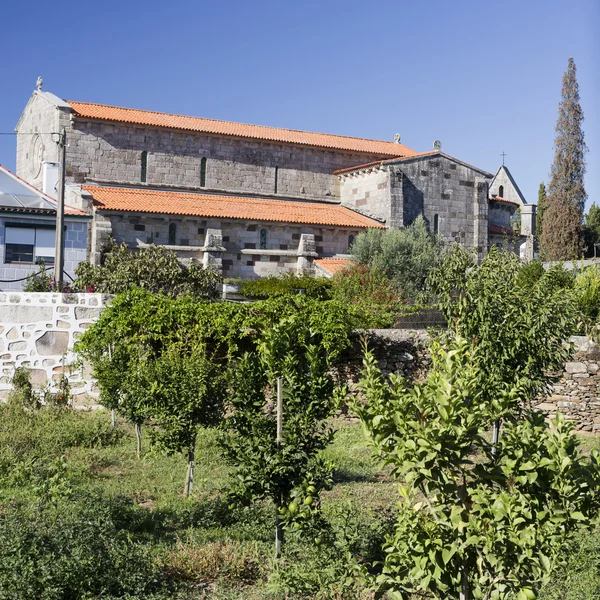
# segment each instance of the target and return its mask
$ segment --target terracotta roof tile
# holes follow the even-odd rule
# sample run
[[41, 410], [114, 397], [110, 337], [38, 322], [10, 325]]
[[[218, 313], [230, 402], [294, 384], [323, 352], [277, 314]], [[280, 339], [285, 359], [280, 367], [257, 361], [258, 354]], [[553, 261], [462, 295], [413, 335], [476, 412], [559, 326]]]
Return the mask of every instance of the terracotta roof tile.
[[342, 258], [338, 258], [332, 257], [330, 258], [323, 258], [315, 260], [315, 263], [321, 268], [332, 275], [349, 267], [354, 263], [350, 259]]
[[403, 145], [391, 142], [344, 136], [238, 123], [195, 117], [186, 116], [74, 101], [68, 101], [77, 116], [85, 118], [191, 131], [279, 142], [334, 149], [392, 157], [412, 156], [418, 153]]
[[90, 193], [97, 208], [107, 210], [181, 215], [277, 222], [309, 224], [358, 228], [383, 228], [382, 224], [342, 206], [333, 204], [212, 195], [125, 188], [117, 188], [94, 186], [83, 186], [83, 189]]
[[489, 200], [494, 201], [496, 201], [504, 203], [511, 204], [519, 207], [519, 203], [510, 200], [499, 196], [490, 196]]

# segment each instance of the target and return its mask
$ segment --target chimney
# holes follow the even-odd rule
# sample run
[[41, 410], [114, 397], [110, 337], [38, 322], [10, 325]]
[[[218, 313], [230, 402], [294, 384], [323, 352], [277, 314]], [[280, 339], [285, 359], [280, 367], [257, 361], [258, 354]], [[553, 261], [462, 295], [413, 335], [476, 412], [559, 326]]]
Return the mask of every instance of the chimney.
[[59, 164], [58, 162], [52, 162], [44, 161], [42, 164], [43, 178], [42, 189], [43, 193], [55, 199], [57, 198], [58, 194]]

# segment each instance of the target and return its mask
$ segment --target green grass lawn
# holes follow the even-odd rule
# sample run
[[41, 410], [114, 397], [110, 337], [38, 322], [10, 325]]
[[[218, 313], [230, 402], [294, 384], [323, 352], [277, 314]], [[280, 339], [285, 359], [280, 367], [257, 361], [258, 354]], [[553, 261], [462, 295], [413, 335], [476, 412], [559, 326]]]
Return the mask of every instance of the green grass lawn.
[[[265, 502], [248, 508], [232, 505], [227, 493], [230, 472], [219, 453], [216, 430], [202, 430], [197, 447], [195, 489], [191, 499], [181, 496], [186, 466], [181, 456], [166, 456], [152, 451], [149, 428], [143, 428], [143, 457], [137, 460], [134, 428], [121, 421], [112, 429], [108, 412], [84, 413], [43, 408], [39, 413], [14, 412], [5, 406], [0, 407], [0, 599], [118, 598], [252, 599], [323, 598], [364, 600], [374, 597], [358, 576], [372, 568], [372, 563], [382, 559], [382, 544], [393, 523], [398, 487], [375, 461], [358, 424], [336, 420], [336, 437], [324, 455], [335, 464], [334, 487], [322, 496], [322, 515], [329, 527], [328, 537], [316, 545], [314, 535], [289, 533], [283, 557], [278, 561], [273, 560], [274, 508]], [[589, 600], [600, 597], [600, 536], [587, 534], [571, 554], [569, 565], [542, 594], [546, 600]], [[584, 438], [585, 447], [599, 447], [597, 438]]]

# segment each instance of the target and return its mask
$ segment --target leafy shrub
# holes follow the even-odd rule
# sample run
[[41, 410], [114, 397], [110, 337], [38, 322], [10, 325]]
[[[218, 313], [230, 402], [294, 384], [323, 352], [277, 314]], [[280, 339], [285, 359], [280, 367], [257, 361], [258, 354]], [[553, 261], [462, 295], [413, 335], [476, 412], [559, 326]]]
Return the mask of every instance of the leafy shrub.
[[600, 268], [597, 266], [591, 266], [584, 269], [576, 276], [574, 289], [576, 301], [583, 316], [591, 323], [596, 323], [600, 314]]
[[282, 276], [271, 276], [265, 277], [255, 280], [244, 280], [241, 284], [240, 291], [245, 297], [252, 298], [265, 299], [271, 297], [289, 294], [303, 293], [310, 297], [320, 299], [329, 299], [331, 296], [331, 289], [332, 285], [331, 280], [324, 278], [317, 278], [304, 275], [299, 276], [293, 273], [288, 273]]
[[352, 246], [352, 254], [360, 264], [375, 267], [385, 273], [394, 283], [396, 289], [402, 290], [404, 295], [411, 300], [415, 298], [419, 292], [425, 289], [425, 284], [429, 271], [440, 263], [444, 253], [444, 246], [439, 237], [429, 231], [424, 218], [420, 215], [410, 226], [400, 230], [390, 229], [371, 229], [357, 236]]
[[367, 327], [384, 327], [392, 324], [396, 315], [406, 310], [405, 303], [394, 282], [380, 268], [366, 265], [353, 265], [347, 268], [337, 272], [332, 279], [332, 296], [338, 301], [354, 306], [363, 321], [362, 326]]
[[113, 245], [105, 256], [104, 266], [96, 266], [83, 262], [79, 264], [75, 272], [76, 278], [72, 287], [90, 292], [102, 292], [116, 294], [137, 287], [175, 297], [188, 293], [200, 298], [215, 299], [219, 293], [217, 287], [222, 281], [221, 276], [210, 269], [204, 269], [198, 262], [191, 262], [187, 267], [180, 263], [175, 252], [160, 246], [153, 245], [135, 252], [129, 250], [126, 243]]
[[39, 408], [40, 404], [38, 395], [34, 391], [30, 379], [30, 374], [28, 369], [24, 367], [16, 367], [12, 380], [11, 379], [12, 389], [9, 394], [8, 400], [11, 405], [27, 409], [35, 409]]
[[47, 505], [30, 512], [21, 507], [7, 506], [0, 515], [0, 599], [30, 598], [38, 600], [56, 600], [82, 598], [146, 598], [163, 587], [160, 581], [161, 577], [147, 549], [135, 542], [124, 532], [116, 528], [105, 503], [88, 501], [84, 503], [61, 503], [57, 506]]
[[40, 262], [38, 272], [28, 275], [23, 286], [23, 291], [28, 292], [51, 292], [54, 288], [54, 280], [48, 269], [43, 261]]

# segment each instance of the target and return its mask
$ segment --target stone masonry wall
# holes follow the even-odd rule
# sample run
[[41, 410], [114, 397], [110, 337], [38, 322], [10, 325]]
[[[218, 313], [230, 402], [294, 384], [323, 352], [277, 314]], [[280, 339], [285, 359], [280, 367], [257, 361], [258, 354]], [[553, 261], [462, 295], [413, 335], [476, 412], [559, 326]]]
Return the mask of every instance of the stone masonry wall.
[[550, 418], [554, 418], [558, 410], [568, 420], [573, 423], [576, 430], [586, 432], [600, 433], [600, 346], [589, 338], [582, 336], [573, 336], [570, 341], [574, 344], [575, 353], [571, 361], [567, 363], [559, 381], [555, 384], [551, 395], [535, 405], [536, 409], [542, 412]]
[[98, 318], [110, 297], [102, 294], [79, 294], [0, 292], [0, 399], [6, 399], [11, 388], [11, 381], [15, 368], [21, 366], [31, 369], [31, 381], [37, 389], [48, 387], [55, 390], [57, 382], [63, 373], [68, 377], [75, 406], [86, 406], [98, 396], [86, 368], [76, 364], [76, 358], [72, 350], [76, 339]]

